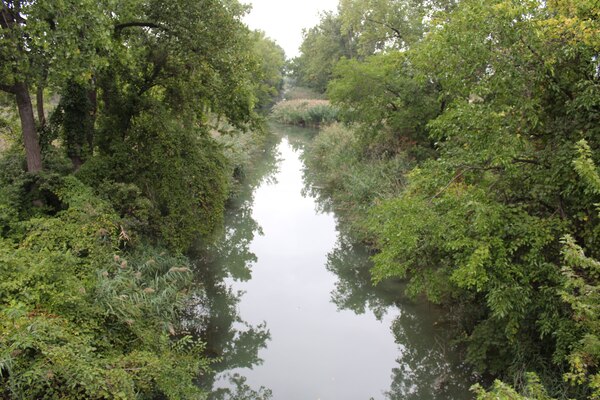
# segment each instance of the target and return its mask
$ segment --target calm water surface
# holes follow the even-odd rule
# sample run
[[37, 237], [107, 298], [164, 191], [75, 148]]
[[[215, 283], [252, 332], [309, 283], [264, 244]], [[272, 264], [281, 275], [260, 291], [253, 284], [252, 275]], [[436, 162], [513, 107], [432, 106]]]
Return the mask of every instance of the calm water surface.
[[403, 298], [401, 284], [390, 282], [375, 288], [370, 284], [368, 256], [364, 248], [353, 243], [337, 231], [335, 214], [326, 211], [329, 205], [315, 197], [302, 160], [304, 148], [314, 131], [275, 127], [275, 141], [265, 149], [264, 159], [256, 170], [252, 171], [227, 217], [228, 222], [220, 245], [208, 259], [201, 260], [206, 266], [206, 298], [198, 299], [198, 314], [203, 316], [203, 333], [210, 354], [220, 359], [207, 385], [214, 399], [336, 400], [351, 399], [470, 399], [468, 374], [461, 369], [445, 340], [443, 326], [438, 325], [439, 313], [425, 304], [415, 304]]

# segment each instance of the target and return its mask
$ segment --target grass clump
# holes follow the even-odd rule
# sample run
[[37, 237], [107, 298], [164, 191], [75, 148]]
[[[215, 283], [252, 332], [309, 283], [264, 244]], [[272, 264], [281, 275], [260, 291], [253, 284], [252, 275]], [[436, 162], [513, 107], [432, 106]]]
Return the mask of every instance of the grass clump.
[[274, 120], [280, 123], [292, 125], [315, 127], [329, 124], [337, 121], [339, 112], [337, 108], [331, 105], [329, 101], [325, 100], [309, 99], [298, 99], [296, 100], [287, 100], [277, 103], [273, 108], [271, 115]]
[[370, 242], [367, 227], [367, 220], [368, 210], [382, 199], [390, 198], [401, 191], [405, 184], [405, 173], [411, 166], [410, 158], [404, 152], [393, 155], [382, 155], [366, 154], [361, 148], [358, 136], [353, 128], [338, 123], [326, 127], [317, 135], [308, 152], [306, 161], [309, 171], [313, 171], [309, 179], [317, 189], [316, 195], [331, 199], [331, 203], [338, 213], [353, 237], [361, 241]]

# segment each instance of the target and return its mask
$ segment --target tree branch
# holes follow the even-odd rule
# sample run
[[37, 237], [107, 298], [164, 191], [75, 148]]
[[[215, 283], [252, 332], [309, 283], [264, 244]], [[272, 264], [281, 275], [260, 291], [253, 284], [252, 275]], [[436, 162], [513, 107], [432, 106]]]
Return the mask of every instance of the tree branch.
[[517, 158], [513, 158], [513, 162], [518, 163], [527, 163], [537, 165], [542, 165], [540, 164], [542, 163], [535, 159], [529, 159]]
[[15, 94], [16, 94], [16, 89], [14, 85], [8, 85], [0, 84], [0, 90], [1, 90], [8, 93]]
[[384, 22], [371, 19], [372, 18], [365, 18], [366, 21], [381, 25], [386, 27], [394, 32], [396, 37], [401, 40], [404, 40], [402, 36], [403, 36], [400, 30]]
[[434, 199], [435, 199], [448, 189], [451, 185], [454, 182], [462, 177], [464, 173], [474, 168], [466, 168], [458, 173], [448, 182], [446, 186], [445, 186], [440, 190], [431, 198], [430, 197], [429, 203], [432, 203]]
[[166, 62], [166, 58], [154, 63], [153, 71], [151, 75], [145, 77], [143, 85], [140, 88], [138, 92], [138, 96], [140, 96], [150, 89], [155, 86], [155, 82], [158, 77], [163, 69]]
[[521, 37], [519, 37], [520, 42], [532, 53], [537, 60], [540, 65], [544, 66], [545, 71], [544, 72], [547, 78], [551, 80], [555, 84], [562, 94], [566, 96], [569, 100], [574, 100], [574, 96], [573, 96], [572, 92], [568, 91], [561, 87], [559, 80], [549, 72], [545, 66], [544, 58], [528, 43]]
[[124, 29], [131, 27], [145, 27], [150, 28], [161, 29], [165, 30], [166, 29], [162, 26], [158, 24], [148, 21], [130, 21], [132, 22], [128, 22], [115, 25], [114, 29], [116, 33], [119, 33]]

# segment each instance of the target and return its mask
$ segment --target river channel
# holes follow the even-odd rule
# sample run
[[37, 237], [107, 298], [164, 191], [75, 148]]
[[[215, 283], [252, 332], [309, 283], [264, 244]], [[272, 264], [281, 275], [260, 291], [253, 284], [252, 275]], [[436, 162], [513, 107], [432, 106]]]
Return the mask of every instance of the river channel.
[[243, 187], [228, 211], [222, 239], [210, 255], [199, 261], [205, 271], [202, 279], [206, 294], [198, 302], [196, 313], [202, 317], [203, 339], [208, 343], [207, 352], [217, 360], [213, 367], [214, 373], [203, 380], [213, 399], [332, 400], [407, 399], [472, 399], [468, 389], [472, 382], [448, 343], [438, 310], [424, 303], [415, 303], [403, 297], [402, 282], [388, 282], [377, 287], [371, 286], [369, 272], [370, 262], [366, 249], [352, 242], [338, 230], [336, 216], [325, 201], [314, 195], [319, 191], [308, 179], [303, 159], [305, 148], [315, 134], [313, 130], [273, 126], [273, 137], [256, 168], [248, 173]]

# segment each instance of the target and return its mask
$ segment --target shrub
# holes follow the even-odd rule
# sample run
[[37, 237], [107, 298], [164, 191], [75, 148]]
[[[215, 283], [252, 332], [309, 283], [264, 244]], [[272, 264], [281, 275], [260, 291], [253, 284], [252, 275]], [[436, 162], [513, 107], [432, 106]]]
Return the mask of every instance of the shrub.
[[[149, 235], [158, 238], [171, 249], [184, 251], [198, 235], [209, 235], [217, 224], [221, 222], [224, 204], [227, 197], [228, 173], [227, 163], [222, 154], [222, 148], [204, 132], [199, 129], [184, 126], [172, 116], [159, 113], [144, 112], [135, 119], [124, 142], [115, 143], [108, 153], [93, 157], [82, 166], [77, 175], [85, 182], [105, 190], [102, 195], [117, 203], [118, 198], [124, 196], [129, 199], [125, 211], [129, 208], [139, 215], [136, 221], [142, 223], [147, 214]], [[125, 189], [132, 191], [140, 191], [144, 199], [125, 193]]]
[[202, 346], [177, 328], [177, 314], [186, 298], [183, 290], [191, 285], [191, 273], [184, 258], [168, 256], [160, 249], [141, 246], [128, 254], [118, 250], [125, 238], [120, 235], [120, 220], [110, 204], [94, 195], [92, 189], [70, 175], [65, 178], [56, 177], [47, 187], [65, 207], [52, 215], [40, 215], [23, 220], [11, 221], [11, 236], [0, 236], [0, 386], [0, 398], [84, 398], [95, 399], [149, 397], [183, 398], [201, 394], [192, 381], [199, 371], [208, 367], [207, 360], [201, 356]]

